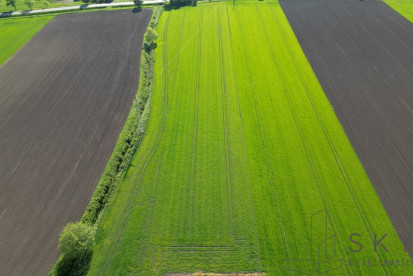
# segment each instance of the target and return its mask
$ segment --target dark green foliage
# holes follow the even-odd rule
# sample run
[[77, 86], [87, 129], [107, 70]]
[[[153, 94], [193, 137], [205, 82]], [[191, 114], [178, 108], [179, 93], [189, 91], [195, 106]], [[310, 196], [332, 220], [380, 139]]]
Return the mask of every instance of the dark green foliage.
[[144, 0], [134, 0], [134, 3], [137, 8], [141, 10], [142, 9], [143, 1]]
[[148, 28], [144, 36], [144, 38], [143, 47], [146, 52], [149, 53], [154, 49], [155, 49], [157, 45], [156, 42], [158, 35], [156, 31], [153, 28], [149, 27]]
[[15, 7], [14, 8], [16, 11], [16, 0], [6, 0], [6, 5], [9, 6]]
[[[153, 44], [149, 51], [142, 51], [140, 70], [140, 83], [138, 93], [129, 115], [112, 154], [90, 202], [80, 222], [76, 223], [77, 227], [87, 226], [93, 230], [95, 225], [100, 217], [119, 181], [125, 174], [135, 153], [143, 138], [148, 122], [150, 111], [150, 100], [152, 91], [153, 63], [152, 50], [154, 46]], [[72, 247], [62, 246], [62, 242], [59, 246], [62, 252], [62, 256], [49, 275], [86, 275], [88, 271], [92, 253], [87, 250], [82, 254], [72, 254]], [[149, 25], [148, 29], [155, 28], [162, 10], [160, 7], [154, 9], [153, 15]], [[154, 44], [157, 37], [156, 32], [152, 29], [151, 33], [145, 36]], [[61, 239], [73, 228], [72, 224], [66, 226], [61, 235]], [[90, 234], [94, 238], [94, 232]], [[67, 244], [71, 244], [70, 240]]]
[[57, 264], [54, 270], [54, 275], [75, 276], [80, 276], [87, 275], [92, 255], [92, 252], [90, 252], [82, 258], [81, 259], [77, 258], [61, 258]]
[[64, 256], [70, 259], [81, 258], [89, 253], [92, 249], [94, 241], [94, 227], [77, 221], [77, 223], [69, 223], [65, 226], [60, 235], [59, 240], [59, 248], [63, 255]]
[[192, 5], [196, 6], [197, 2], [197, 0], [170, 0], [169, 5], [172, 6], [183, 6]]
[[25, 6], [26, 4], [30, 11], [31, 10], [32, 10], [34, 3], [34, 1], [32, 0], [24, 0]]
[[61, 232], [59, 240], [59, 248], [62, 253], [62, 256], [54, 270], [55, 275], [86, 275], [88, 270], [93, 251], [95, 232], [95, 227], [78, 222], [76, 223], [68, 223]]
[[123, 129], [118, 139], [118, 141], [108, 163], [103, 175], [87, 208], [86, 211], [81, 220], [83, 223], [94, 224], [96, 221], [100, 213], [106, 204], [112, 192], [116, 182], [121, 176], [129, 165], [129, 163], [136, 149], [137, 143], [136, 138], [138, 122], [138, 116], [135, 104], [130, 113]]
[[[152, 90], [152, 74], [153, 60], [151, 52], [142, 51], [140, 71], [140, 84], [136, 99], [122, 131], [118, 139], [118, 141], [108, 163], [104, 173], [99, 182], [91, 201], [88, 206], [81, 220], [83, 223], [94, 224], [97, 220], [100, 214], [106, 205], [113, 191], [116, 187], [118, 180], [122, 178], [130, 164], [131, 160], [143, 137], [144, 132], [146, 128], [146, 123], [149, 115], [150, 101], [150, 97]], [[160, 7], [154, 10], [148, 29], [156, 27], [161, 11]], [[150, 37], [152, 38], [152, 33]]]

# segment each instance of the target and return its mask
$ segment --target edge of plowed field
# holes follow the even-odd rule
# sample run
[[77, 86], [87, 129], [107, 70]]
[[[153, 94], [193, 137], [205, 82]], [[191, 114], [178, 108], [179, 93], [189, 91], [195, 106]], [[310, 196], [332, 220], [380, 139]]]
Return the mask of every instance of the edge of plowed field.
[[[82, 223], [88, 224], [97, 227], [104, 216], [106, 208], [110, 200], [111, 196], [116, 189], [118, 184], [124, 177], [132, 159], [142, 140], [146, 130], [150, 113], [152, 89], [153, 49], [148, 54], [142, 47], [141, 56], [140, 73], [139, 86], [138, 91], [129, 114], [105, 169], [99, 181], [91, 200], [86, 209], [80, 221]], [[150, 27], [155, 28], [162, 11], [162, 7], [155, 7], [147, 29]], [[58, 275], [56, 269], [63, 260], [61, 256], [48, 275]], [[143, 109], [139, 107], [143, 105]]]

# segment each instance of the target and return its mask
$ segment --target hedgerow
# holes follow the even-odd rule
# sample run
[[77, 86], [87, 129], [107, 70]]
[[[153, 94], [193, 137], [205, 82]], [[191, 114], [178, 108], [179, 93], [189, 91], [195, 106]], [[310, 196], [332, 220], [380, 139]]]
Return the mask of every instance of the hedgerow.
[[[92, 227], [93, 231], [87, 232], [91, 235], [90, 239], [94, 240], [95, 230], [113, 192], [125, 174], [135, 153], [143, 138], [147, 126], [150, 113], [151, 103], [153, 71], [153, 65], [154, 61], [152, 52], [156, 46], [154, 32], [160, 15], [162, 11], [162, 7], [155, 7], [149, 26], [145, 35], [145, 40], [141, 56], [140, 73], [140, 83], [138, 91], [131, 110], [119, 137], [116, 145], [103, 174], [81, 220], [76, 225], [80, 228], [88, 228]], [[78, 256], [73, 254], [68, 255], [62, 252], [62, 255], [49, 275], [80, 275], [86, 275], [91, 257], [92, 255], [82, 254]], [[71, 245], [66, 244], [65, 247], [70, 247]], [[69, 227], [75, 224], [68, 224]], [[67, 244], [71, 242], [66, 240]], [[61, 237], [64, 233], [62, 230]], [[61, 244], [58, 248], [62, 248]]]
[[[128, 168], [132, 158], [142, 139], [146, 129], [150, 108], [150, 96], [152, 92], [152, 70], [153, 64], [152, 49], [142, 50], [140, 70], [140, 83], [137, 95], [127, 120], [101, 179], [89, 204], [81, 220], [83, 223], [94, 224], [103, 210], [107, 203], [109, 198], [117, 184]], [[157, 22], [157, 18], [159, 17], [161, 8], [159, 7], [154, 10], [151, 22]]]

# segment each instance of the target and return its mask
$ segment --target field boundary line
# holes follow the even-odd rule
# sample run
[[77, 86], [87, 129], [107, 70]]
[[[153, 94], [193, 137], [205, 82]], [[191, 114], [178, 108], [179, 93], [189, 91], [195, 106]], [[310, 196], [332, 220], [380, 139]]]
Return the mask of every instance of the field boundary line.
[[[118, 246], [121, 241], [129, 217], [131, 206], [136, 194], [137, 190], [139, 190], [143, 176], [159, 145], [163, 135], [166, 120], [162, 120], [161, 129], [156, 136], [154, 144], [150, 151], [149, 155], [143, 163], [140, 170], [132, 192], [129, 197], [127, 202], [127, 206], [123, 214], [114, 238], [103, 264], [101, 267], [99, 274], [106, 275], [106, 272], [109, 268], [117, 251]], [[164, 91], [163, 101], [165, 108], [163, 109], [162, 116], [165, 119], [167, 106], [168, 90]], [[170, 17], [168, 15], [166, 26], [168, 26], [169, 21]], [[169, 79], [166, 75], [165, 82], [169, 82]], [[163, 49], [167, 52], [167, 46]], [[166, 40], [166, 32], [165, 33], [165, 42]], [[106, 264], [108, 266], [105, 271]]]
[[[254, 103], [255, 112], [262, 145], [262, 149], [265, 157], [266, 168], [269, 178], [270, 183], [272, 184], [272, 188], [275, 189], [274, 181], [273, 176], [273, 171], [269, 159], [267, 150], [268, 146], [266, 140], [267, 140], [264, 134], [262, 129], [261, 118], [261, 114], [257, 105], [257, 102], [255, 90], [256, 90], [254, 82], [248, 62], [247, 52], [245, 46], [246, 44], [245, 39], [245, 35], [241, 26], [240, 23], [241, 22], [239, 13], [236, 12], [238, 20], [238, 25], [239, 27], [244, 51], [243, 51], [249, 78], [249, 82], [251, 87], [252, 96]], [[279, 211], [277, 192], [274, 192], [270, 189], [278, 222], [279, 222], [279, 227], [280, 233], [285, 255], [287, 255], [287, 258], [290, 258], [290, 251], [288, 243], [287, 235], [285, 229], [285, 225], [282, 216], [280, 209]]]
[[[344, 182], [353, 200], [353, 201], [365, 228], [369, 236], [370, 241], [373, 242], [372, 237], [373, 230], [372, 229], [369, 221], [355, 193], [346, 171], [342, 164], [341, 160], [337, 152], [329, 134], [321, 118], [318, 110], [311, 93], [308, 88], [303, 79], [302, 73], [297, 64], [295, 57], [291, 52], [290, 48], [287, 48], [289, 52], [291, 58], [298, 73], [303, 87], [306, 93], [306, 95], [310, 103], [328, 144], [331, 152]], [[387, 266], [382, 266], [383, 271], [386, 275], [391, 274]], [[384, 258], [383, 253], [379, 250], [376, 254], [377, 258], [380, 259]], [[285, 34], [283, 30], [281, 30], [281, 34], [285, 45], [287, 41]], [[271, 8], [274, 17], [277, 24], [280, 25], [279, 21], [273, 9]], [[331, 216], [331, 212], [328, 212], [328, 215]]]
[[202, 43], [202, 34], [203, 26], [202, 22], [203, 14], [203, 8], [201, 8], [199, 18], [199, 32], [198, 30], [199, 37], [198, 44], [197, 75], [195, 87], [195, 101], [194, 106], [195, 110], [194, 114], [193, 131], [192, 147], [191, 160], [191, 168], [189, 186], [189, 195], [187, 211], [187, 218], [189, 222], [189, 227], [188, 231], [191, 233], [193, 228], [194, 206], [194, 190], [196, 179], [195, 180], [196, 170], [196, 162], [198, 139], [198, 126], [199, 104], [199, 98], [201, 73], [202, 55], [201, 57]]
[[[293, 61], [300, 78], [300, 80], [306, 93], [306, 95], [310, 103], [325, 137], [338, 168], [348, 189], [358, 211], [361, 219], [362, 220], [366, 230], [369, 234], [370, 241], [373, 243], [372, 234], [373, 236], [373, 231], [370, 223], [368, 219], [354, 190], [353, 186], [343, 165], [326, 127], [320, 115], [311, 93], [303, 80], [302, 72], [299, 69], [298, 65], [294, 56], [289, 48], [287, 48]], [[382, 266], [383, 270], [386, 275], [391, 274], [391, 272], [387, 266]], [[384, 257], [382, 252], [379, 249], [376, 254], [378, 259], [383, 259]], [[287, 40], [285, 34], [283, 30], [281, 30], [282, 37], [285, 44], [287, 44]], [[272, 11], [277, 24], [280, 24], [278, 19], [275, 14], [273, 9], [271, 7], [271, 11]]]

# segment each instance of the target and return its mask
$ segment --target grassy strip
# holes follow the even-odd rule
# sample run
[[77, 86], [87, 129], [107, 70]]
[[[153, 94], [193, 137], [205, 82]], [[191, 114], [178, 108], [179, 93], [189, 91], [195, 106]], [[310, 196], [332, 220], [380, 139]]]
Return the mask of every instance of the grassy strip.
[[[120, 180], [124, 177], [126, 172], [135, 153], [141, 142], [147, 127], [150, 112], [152, 89], [153, 67], [154, 62], [152, 49], [148, 51], [142, 50], [142, 55], [140, 69], [140, 83], [137, 95], [123, 129], [118, 139], [117, 143], [100, 180], [93, 196], [85, 212], [80, 221], [80, 223], [92, 226], [97, 226], [104, 213], [105, 208], [112, 194]], [[76, 274], [82, 275], [87, 273], [89, 257], [84, 260], [66, 260], [61, 257], [48, 275], [61, 275], [60, 271], [67, 273], [68, 269], [73, 270], [68, 272], [76, 272]], [[154, 10], [149, 26], [152, 28], [156, 27], [162, 8], [157, 6]], [[79, 262], [85, 262], [79, 266], [83, 268], [79, 271], [70, 267], [65, 269], [65, 266], [78, 266]]]
[[9, 18], [11, 19], [0, 20], [0, 65], [2, 64], [10, 57], [19, 49], [34, 35], [44, 26], [48, 23], [52, 16], [45, 16], [38, 18]]
[[385, 4], [386, 3], [395, 10], [407, 19], [413, 23], [413, 0], [406, 0], [402, 1], [396, 0], [398, 1], [392, 0], [384, 0]]

